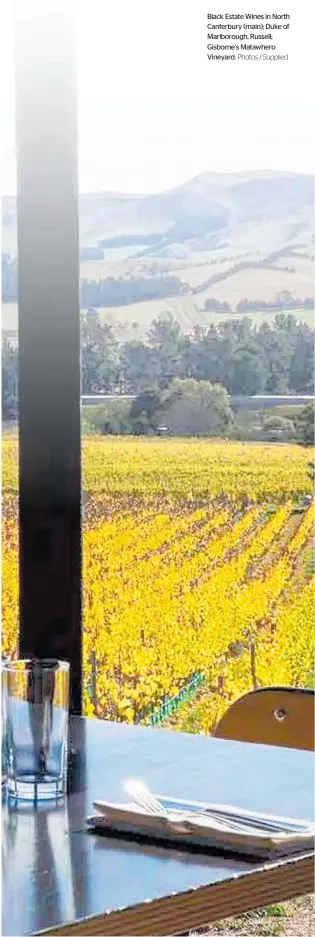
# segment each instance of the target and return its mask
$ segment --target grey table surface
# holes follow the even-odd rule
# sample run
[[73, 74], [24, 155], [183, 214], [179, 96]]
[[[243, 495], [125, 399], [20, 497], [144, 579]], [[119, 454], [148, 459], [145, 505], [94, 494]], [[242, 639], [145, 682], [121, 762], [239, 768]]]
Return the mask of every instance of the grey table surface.
[[254, 863], [243, 858], [232, 858], [219, 854], [208, 855], [87, 834], [85, 824], [86, 816], [93, 811], [93, 799], [124, 799], [124, 781], [129, 777], [142, 777], [153, 791], [171, 796], [216, 801], [303, 818], [312, 818], [314, 807], [314, 754], [307, 752], [214, 739], [167, 731], [72, 717], [70, 724], [71, 743], [77, 753], [70, 771], [68, 796], [57, 804], [40, 805], [36, 810], [28, 804], [4, 802], [2, 810], [2, 857], [3, 861], [2, 930], [4, 937], [20, 937], [62, 924], [77, 922], [91, 916], [128, 907], [176, 893], [182, 894], [191, 889], [236, 878], [252, 871]]

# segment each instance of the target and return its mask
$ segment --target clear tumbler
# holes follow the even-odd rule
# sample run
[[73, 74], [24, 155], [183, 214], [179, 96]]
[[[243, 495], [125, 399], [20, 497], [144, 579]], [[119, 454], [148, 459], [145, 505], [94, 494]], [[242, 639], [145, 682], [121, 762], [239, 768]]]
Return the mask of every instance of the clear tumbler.
[[6, 709], [5, 690], [5, 676], [4, 671], [5, 665], [9, 662], [9, 658], [2, 654], [1, 661], [1, 730], [2, 752], [1, 761], [2, 759], [2, 788], [5, 788], [7, 777], [7, 746], [6, 742], [7, 730]]
[[67, 662], [49, 659], [15, 660], [5, 664], [4, 698], [6, 715], [7, 773], [7, 790], [9, 796], [19, 799], [36, 801], [62, 797], [66, 791], [68, 747], [69, 695], [69, 666]]

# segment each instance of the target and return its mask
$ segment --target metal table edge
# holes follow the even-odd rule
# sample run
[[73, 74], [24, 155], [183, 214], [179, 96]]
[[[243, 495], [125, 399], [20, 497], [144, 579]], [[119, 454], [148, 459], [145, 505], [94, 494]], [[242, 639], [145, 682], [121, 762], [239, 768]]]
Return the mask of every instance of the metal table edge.
[[279, 901], [311, 893], [314, 887], [314, 851], [266, 863], [239, 875], [233, 875], [223, 882], [215, 882], [199, 886], [195, 886], [187, 890], [144, 901], [135, 905], [113, 910], [105, 910], [100, 914], [90, 916], [71, 923], [66, 923], [35, 932], [32, 937], [56, 936], [65, 937], [77, 934], [87, 937], [98, 935], [105, 937], [146, 937], [165, 937], [170, 934], [175, 935], [195, 927], [199, 927]]

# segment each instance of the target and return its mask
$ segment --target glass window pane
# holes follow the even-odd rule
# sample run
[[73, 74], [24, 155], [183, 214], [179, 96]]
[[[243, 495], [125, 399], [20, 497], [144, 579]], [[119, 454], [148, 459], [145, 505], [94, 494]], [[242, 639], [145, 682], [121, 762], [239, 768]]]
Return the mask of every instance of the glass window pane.
[[[224, 129], [213, 138], [196, 85], [185, 100], [174, 82], [172, 97], [157, 89], [152, 48], [140, 46], [138, 25], [149, 28], [142, 5], [137, 3], [131, 33], [122, 38], [119, 12], [92, 0], [88, 11], [85, 3], [78, 4], [78, 87], [79, 121], [81, 332], [82, 368], [84, 707], [88, 715], [209, 732], [230, 701], [256, 686], [274, 683], [305, 684], [312, 680], [313, 658], [312, 620], [313, 426], [313, 245], [310, 230], [313, 183], [300, 155], [294, 176], [279, 165], [277, 172], [257, 172], [257, 152], [249, 173], [246, 141], [236, 138], [235, 160], [222, 162]], [[3, 653], [16, 654], [18, 638], [18, 523], [17, 272], [15, 173], [13, 46], [9, 20], [3, 65], [5, 96], [4, 198], [2, 204], [3, 558]], [[287, 240], [287, 220], [299, 204], [300, 229]], [[298, 127], [305, 132], [305, 108], [292, 103]], [[288, 110], [276, 101], [279, 137]], [[131, 82], [122, 83], [122, 57]], [[271, 162], [276, 146], [270, 139], [268, 155]], [[163, 12], [155, 28], [163, 33]], [[252, 229], [260, 234], [253, 247]], [[166, 55], [164, 80], [170, 68]]]
[[[232, 153], [233, 100], [212, 102], [211, 121], [206, 118], [210, 97], [197, 70], [184, 68], [181, 57], [188, 41], [184, 20], [180, 49], [175, 43], [175, 21], [170, 13], [166, 31], [163, 10], [155, 10], [155, 45], [142, 39], [149, 25], [143, 3], [135, 4], [125, 32], [121, 30], [122, 8], [94, 4], [99, 30], [83, 4], [79, 10], [79, 53], [80, 203], [83, 490], [84, 707], [88, 715], [209, 732], [232, 700], [261, 684], [305, 683], [312, 667], [311, 612], [311, 565], [308, 561], [312, 520], [310, 450], [301, 445], [303, 418], [310, 427], [313, 416], [300, 416], [313, 388], [310, 272], [313, 249], [308, 231], [313, 184], [301, 161], [297, 173], [257, 171], [263, 144], [269, 166], [275, 160], [275, 142], [257, 127], [257, 152], [235, 125]], [[285, 247], [284, 220], [300, 192], [306, 247]], [[280, 137], [289, 111], [277, 101], [267, 105]], [[304, 637], [291, 644], [302, 617]], [[159, 38], [163, 33], [164, 53], [161, 68]], [[300, 126], [306, 111], [295, 109]], [[303, 374], [297, 362], [303, 345]], [[306, 277], [301, 286], [301, 263]]]

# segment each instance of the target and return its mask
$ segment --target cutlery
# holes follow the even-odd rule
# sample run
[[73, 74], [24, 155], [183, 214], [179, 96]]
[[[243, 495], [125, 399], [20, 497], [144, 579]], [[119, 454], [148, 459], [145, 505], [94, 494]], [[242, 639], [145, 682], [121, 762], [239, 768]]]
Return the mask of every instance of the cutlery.
[[296, 823], [294, 821], [286, 820], [281, 821], [281, 822], [258, 815], [257, 816], [245, 814], [240, 814], [236, 812], [230, 812], [219, 807], [217, 809], [211, 808], [203, 808], [196, 810], [195, 815], [207, 816], [210, 818], [215, 817], [239, 825], [258, 828], [269, 832], [280, 833], [287, 832], [304, 833], [306, 824]]
[[[219, 825], [232, 830], [252, 833], [255, 830], [260, 830], [266, 833], [284, 833], [305, 832], [302, 824], [286, 821], [280, 822], [268, 818], [243, 815], [236, 812], [231, 813], [225, 809], [199, 808], [194, 811], [177, 809], [171, 810], [165, 807], [162, 801], [152, 794], [143, 782], [137, 779], [126, 782], [125, 789], [129, 796], [149, 813], [153, 815], [158, 815], [172, 823], [187, 821], [190, 822], [198, 817], [215, 821]], [[174, 815], [176, 810], [178, 816]]]
[[125, 783], [125, 789], [129, 796], [131, 796], [136, 803], [144, 808], [150, 814], [162, 816], [169, 821], [171, 813], [149, 790], [143, 782], [139, 780], [130, 780]]
[[[139, 780], [131, 780], [125, 783], [125, 787], [126, 793], [133, 798], [134, 802], [146, 810], [146, 812], [164, 819], [169, 823], [174, 824], [192, 821], [197, 817], [195, 812], [187, 810], [170, 810], [154, 795], [149, 790], [143, 782]], [[226, 827], [226, 821], [221, 819], [220, 817], [214, 816], [215, 822]], [[198, 811], [197, 816], [207, 817], [205, 811]]]
[[202, 809], [194, 812], [189, 810], [177, 811], [177, 817], [175, 810], [170, 810], [154, 795], [149, 790], [143, 782], [136, 780], [132, 780], [125, 783], [125, 789], [129, 796], [148, 813], [162, 818], [172, 825], [181, 825], [194, 822], [196, 818], [207, 819], [216, 825], [218, 829], [230, 830], [236, 832], [252, 832], [249, 822], [244, 821], [235, 820], [227, 814], [221, 815], [214, 811], [209, 811]]

